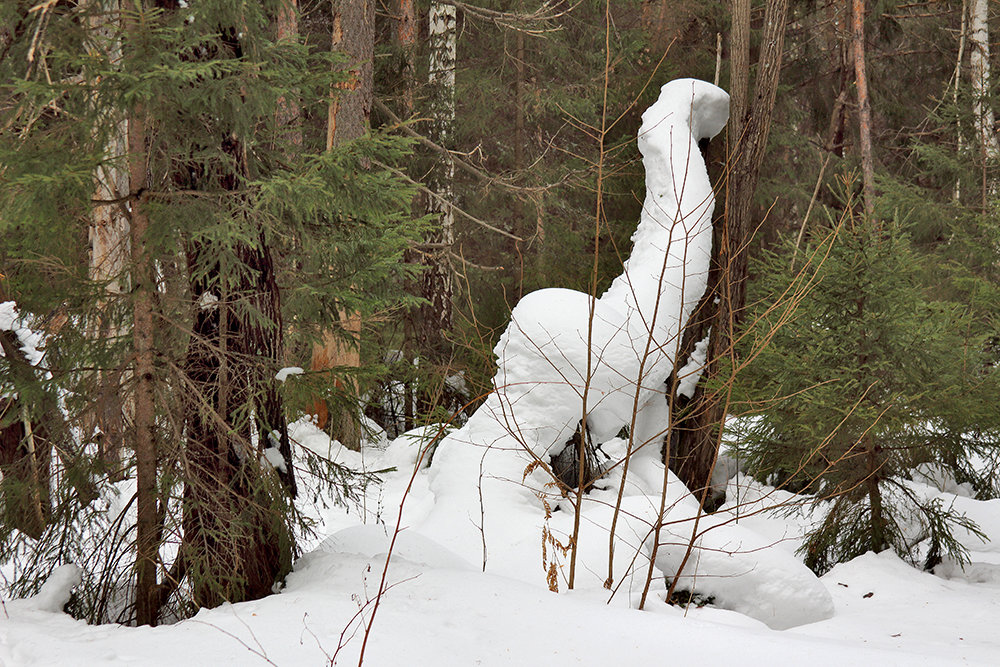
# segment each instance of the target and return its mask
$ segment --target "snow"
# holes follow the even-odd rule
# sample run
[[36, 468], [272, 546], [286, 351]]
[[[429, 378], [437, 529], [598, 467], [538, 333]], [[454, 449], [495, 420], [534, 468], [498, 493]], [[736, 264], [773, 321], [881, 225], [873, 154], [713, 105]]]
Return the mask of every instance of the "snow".
[[200, 311], [201, 310], [212, 310], [218, 307], [218, 303], [220, 300], [218, 296], [208, 291], [202, 293], [198, 301]]
[[[433, 502], [426, 517], [412, 517], [414, 529], [454, 550], [462, 558], [492, 572], [544, 584], [551, 569], [562, 587], [568, 584], [567, 558], [557, 546], [569, 544], [573, 533], [573, 507], [561, 499], [545, 464], [572, 435], [586, 408], [588, 429], [613, 463], [630, 456], [628, 477], [623, 484], [621, 465], [582, 501], [576, 589], [601, 591], [607, 578], [622, 585], [619, 605], [638, 607], [649, 571], [654, 573], [653, 595], [666, 594], [665, 577], [675, 577], [695, 544], [680, 583], [715, 598], [717, 604], [782, 629], [832, 616], [832, 599], [817, 578], [791, 555], [767, 548], [769, 540], [745, 526], [720, 524], [709, 527], [687, 489], [659, 461], [659, 440], [668, 420], [665, 389], [684, 322], [704, 292], [711, 249], [713, 194], [697, 141], [720, 132], [728, 116], [728, 95], [713, 85], [685, 78], [664, 85], [658, 101], [644, 113], [638, 141], [646, 171], [646, 200], [623, 273], [600, 299], [566, 289], [545, 289], [525, 296], [513, 310], [511, 323], [497, 345], [498, 368], [494, 392], [463, 427], [441, 440], [427, 475]], [[634, 436], [632, 446], [614, 437], [626, 425]], [[614, 519], [619, 487], [623, 489], [622, 511]], [[537, 553], [540, 539], [549, 540], [544, 557]], [[659, 513], [661, 492], [664, 496], [665, 517]], [[545, 505], [560, 510], [546, 516]], [[656, 540], [656, 525], [666, 523]], [[707, 343], [699, 349], [702, 361]]]
[[[13, 331], [20, 343], [20, 348], [28, 362], [34, 366], [40, 364], [44, 353], [38, 348], [42, 347], [43, 334], [31, 330], [20, 314], [14, 301], [0, 302], [0, 331]], [[0, 357], [4, 356], [3, 350], [0, 348]]]
[[[891, 554], [869, 554], [837, 567], [819, 581], [832, 595], [836, 614], [827, 620], [779, 632], [731, 611], [709, 607], [684, 609], [655, 603], [644, 612], [606, 604], [607, 597], [591, 590], [556, 595], [539, 586], [481, 571], [478, 563], [468, 563], [447, 546], [407, 529], [399, 532], [388, 574], [389, 589], [383, 596], [373, 624], [364, 663], [372, 667], [401, 665], [499, 665], [656, 664], [668, 658], [679, 663], [758, 665], [791, 664], [829, 665], [860, 664], [911, 665], [995, 664], [1000, 646], [995, 624], [1000, 612], [1000, 586], [945, 579], [913, 569]], [[12, 667], [27, 665], [133, 664], [305, 665], [328, 664], [342, 641], [335, 665], [357, 665], [364, 629], [358, 623], [369, 621], [393, 528], [378, 524], [358, 525], [346, 516], [320, 547], [299, 559], [281, 594], [257, 601], [204, 610], [192, 619], [162, 628], [93, 627], [30, 601], [7, 600], [0, 609], [0, 664]], [[770, 517], [772, 532], [781, 532], [784, 520], [777, 515]], [[392, 482], [412, 473], [398, 471]], [[997, 512], [986, 503], [982, 511]]]
[[[995, 623], [1000, 616], [1000, 501], [977, 501], [933, 470], [923, 470], [907, 483], [912, 491], [966, 514], [989, 536], [985, 543], [972, 533], [958, 535], [972, 558], [965, 570], [947, 560], [933, 574], [914, 569], [889, 553], [865, 555], [816, 578], [795, 553], [823, 509], [740, 474], [736, 462], [723, 457], [719, 472], [728, 500], [718, 512], [703, 516], [689, 491], [659, 460], [658, 434], [666, 422], [665, 382], [673, 366], [681, 326], [704, 290], [711, 239], [712, 194], [696, 140], [719, 133], [726, 120], [729, 96], [712, 85], [684, 78], [664, 85], [658, 102], [645, 112], [638, 142], [647, 172], [646, 202], [623, 273], [600, 299], [569, 290], [545, 289], [522, 298], [497, 348], [496, 390], [459, 430], [432, 424], [387, 441], [384, 432], [367, 429], [360, 453], [348, 450], [303, 418], [288, 427], [301, 471], [306, 457], [318, 457], [379, 480], [360, 489], [356, 503], [346, 506], [303, 474], [297, 508], [318, 527], [278, 596], [201, 611], [189, 620], [161, 628], [92, 627], [59, 613], [82, 572], [71, 564], [55, 569], [38, 597], [0, 605], [0, 665], [139, 664], [358, 664], [363, 643], [367, 665], [511, 665], [642, 664], [670, 660], [711, 664], [996, 664], [1000, 649]], [[574, 504], [559, 493], [545, 464], [572, 434], [586, 409], [589, 429], [606, 457], [606, 473], [581, 503], [575, 588], [567, 591]], [[668, 578], [714, 603], [703, 608], [666, 605]], [[274, 466], [285, 465], [272, 446], [263, 453]], [[704, 345], [687, 364], [703, 363]], [[297, 369], [285, 368], [275, 377], [282, 382]], [[648, 581], [649, 591], [643, 610], [637, 609]], [[629, 425], [630, 441], [616, 436]]]
[[286, 367], [281, 369], [276, 373], [275, 378], [277, 381], [284, 383], [289, 376], [304, 374], [304, 369], [300, 367], [296, 367]]
[[66, 564], [55, 568], [46, 580], [38, 594], [18, 603], [21, 609], [25, 609], [51, 613], [60, 613], [65, 605], [69, 602], [73, 589], [81, 583], [83, 571], [75, 564]]
[[688, 362], [678, 370], [677, 375], [678, 380], [677, 395], [692, 398], [707, 362], [707, 353], [710, 340], [707, 335], [705, 338], [697, 342]]
[[283, 473], [287, 472], [287, 468], [283, 456], [278, 448], [274, 447], [268, 447], [263, 450], [262, 461], [263, 462]]
[[621, 274], [599, 299], [566, 289], [543, 289], [525, 296], [512, 311], [512, 321], [496, 347], [499, 368], [495, 381], [498, 410], [505, 424], [523, 432], [526, 446], [536, 455], [551, 453], [569, 438], [585, 410], [595, 441], [604, 443], [631, 422], [637, 404], [641, 414], [649, 404], [666, 403], [661, 389], [672, 368], [681, 325], [695, 307], [706, 286], [711, 247], [712, 186], [696, 142], [717, 135], [728, 117], [729, 95], [709, 83], [682, 78], [663, 85], [658, 101], [645, 111], [637, 140], [646, 172], [646, 196], [630, 254]]
[[[631, 427], [637, 456], [650, 460], [652, 477], [665, 478], [654, 470], [658, 438], [666, 424], [665, 382], [671, 372], [681, 326], [705, 290], [711, 247], [712, 190], [697, 141], [718, 134], [728, 117], [728, 94], [706, 82], [683, 78], [663, 85], [658, 101], [644, 113], [638, 142], [646, 172], [646, 197], [629, 259], [606, 293], [599, 298], [566, 289], [543, 289], [525, 296], [512, 311], [511, 322], [495, 348], [499, 367], [494, 382], [496, 390], [462, 428], [446, 437], [436, 449], [428, 483], [434, 495], [433, 510], [416, 528], [433, 538], [453, 545], [463, 558], [505, 571], [525, 567], [524, 559], [511, 553], [524, 544], [536, 543], [545, 522], [541, 507], [559, 503], [545, 464], [570, 438], [585, 412], [594, 442], [609, 443], [626, 426]], [[644, 495], [634, 501], [643, 506], [622, 524], [643, 550], [641, 537], [655, 521], [655, 504]], [[599, 527], [610, 518], [597, 503], [593, 541], [608, 544]], [[616, 579], [633, 576], [641, 567], [641, 557], [621, 571]], [[561, 516], [548, 521], [566, 539], [569, 533]], [[535, 576], [544, 578], [546, 571], [534, 563]], [[592, 583], [599, 585], [605, 577], [598, 574]], [[650, 490], [657, 496], [663, 482]]]
[[[348, 451], [325, 437], [311, 422], [302, 419], [291, 431], [351, 468], [394, 469], [366, 491], [365, 510], [328, 506], [303, 497], [303, 509], [311, 506], [327, 537], [316, 541], [297, 562], [281, 593], [262, 600], [204, 610], [192, 619], [159, 629], [87, 625], [59, 612], [75, 579], [73, 565], [55, 571], [41, 595], [27, 600], [6, 600], [0, 607], [0, 665], [15, 667], [27, 665], [131, 664], [326, 665], [337, 652], [335, 665], [356, 665], [394, 532], [397, 511], [404, 496], [403, 517], [387, 572], [387, 586], [373, 623], [363, 663], [372, 667], [411, 665], [651, 664], [669, 659], [683, 663], [759, 665], [806, 663], [813, 665], [873, 664], [906, 665], [995, 664], [1000, 648], [995, 622], [1000, 616], [1000, 582], [984, 574], [1000, 564], [1000, 549], [973, 539], [973, 565], [935, 575], [914, 569], [891, 554], [869, 554], [838, 566], [816, 581], [832, 602], [833, 616], [780, 631], [767, 627], [764, 610], [667, 606], [657, 596], [640, 612], [628, 597], [591, 584], [556, 595], [531, 576], [541, 561], [538, 522], [526, 528], [520, 544], [490, 543], [490, 563], [511, 557], [521, 564], [506, 571], [490, 566], [484, 574], [480, 554], [468, 559], [457, 541], [437, 540], [418, 529], [420, 520], [431, 513], [435, 499], [429, 484], [432, 470], [419, 455], [440, 430], [429, 426], [379, 448], [370, 442], [362, 452]], [[773, 609], [787, 611], [789, 603], [808, 604], [811, 594], [795, 596], [797, 560], [793, 554], [810, 519], [798, 497], [737, 475], [729, 482], [729, 501], [719, 514], [702, 517], [703, 545], [727, 550], [701, 556], [725, 559], [752, 550], [762, 541], [757, 562], [768, 574], [755, 578], [785, 592]], [[992, 536], [1000, 535], [1000, 501], [980, 501], [926, 488], [969, 513]], [[626, 510], [637, 513], [647, 504], [663, 470], [641, 465], [626, 493]], [[613, 490], [597, 491], [587, 514], [589, 531], [598, 531], [600, 514]], [[745, 588], [733, 566], [731, 575], [713, 581], [716, 596]], [[601, 549], [585, 531], [581, 558], [592, 565]], [[514, 523], [526, 519], [516, 505], [496, 517]], [[570, 512], [556, 511], [551, 530], [564, 531]], [[626, 443], [616, 438], [605, 445], [611, 457], [620, 456]], [[673, 511], [681, 518], [691, 507], [679, 496]], [[630, 527], [642, 538], [645, 527], [637, 521]], [[698, 570], [701, 585], [707, 569]]]

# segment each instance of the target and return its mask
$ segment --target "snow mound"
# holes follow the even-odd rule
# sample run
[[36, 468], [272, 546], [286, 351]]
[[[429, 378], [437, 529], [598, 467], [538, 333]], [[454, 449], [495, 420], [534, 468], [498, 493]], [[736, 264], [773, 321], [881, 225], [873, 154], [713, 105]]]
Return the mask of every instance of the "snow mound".
[[[392, 548], [392, 557], [394, 562], [398, 559], [414, 564], [441, 569], [469, 570], [473, 569], [469, 563], [442, 545], [422, 535], [406, 530], [398, 532]], [[385, 560], [392, 541], [384, 526], [368, 524], [356, 526], [339, 531], [322, 542], [318, 547], [318, 551], [335, 554], [352, 554], [375, 560]]]
[[[682, 78], [663, 85], [658, 101], [645, 111], [637, 140], [646, 172], [646, 196], [630, 254], [622, 273], [599, 299], [567, 289], [545, 289], [526, 295], [512, 311], [511, 322], [495, 348], [498, 364], [494, 413], [500, 412], [505, 423], [535, 455], [555, 454], [572, 434], [585, 411], [593, 438], [599, 444], [615, 436], [632, 419], [633, 411], [665, 413], [663, 386], [671, 371], [682, 327], [705, 290], [710, 260], [714, 195], [697, 142], [717, 135], [728, 117], [729, 95], [709, 83]], [[662, 431], [663, 419], [638, 419], [643, 428], [636, 436], [642, 443]]]
[[474, 551], [488, 551], [488, 538], [506, 544], [521, 537], [518, 523], [494, 516], [514, 509], [536, 517], [547, 496], [554, 505], [552, 478], [543, 464], [565, 447], [585, 412], [594, 442], [605, 443], [630, 424], [639, 447], [650, 442], [646, 456], [655, 456], [655, 441], [668, 421], [664, 385], [672, 369], [681, 327], [705, 290], [711, 249], [713, 192], [697, 142], [720, 132], [728, 116], [729, 96], [716, 86], [690, 78], [664, 84], [657, 102], [644, 112], [638, 140], [646, 172], [646, 199], [624, 271], [600, 299], [569, 289], [545, 289], [526, 295], [512, 311], [512, 321], [494, 349], [499, 363], [493, 392], [464, 427], [444, 438], [436, 450], [430, 483], [437, 505], [421, 529], [445, 542], [470, 545], [464, 556], [475, 560]]
[[[826, 587], [803, 563], [787, 552], [775, 548], [772, 541], [751, 529], [735, 524], [718, 523], [709, 527], [697, 543], [678, 583], [678, 589], [693, 589], [706, 596], [714, 597], [717, 606], [739, 612], [756, 619], [776, 630], [782, 630], [831, 618], [835, 611], [832, 597]], [[678, 572], [691, 534], [673, 533], [675, 539], [660, 546], [656, 563], [662, 572]], [[707, 516], [708, 524], [719, 520], [713, 516]]]
[[[621, 274], [601, 298], [565, 289], [544, 289], [525, 296], [513, 310], [511, 322], [495, 348], [498, 364], [494, 391], [463, 427], [442, 438], [429, 469], [413, 473], [427, 478], [433, 499], [425, 517], [413, 524], [416, 530], [486, 570], [559, 587], [568, 583], [566, 550], [574, 530], [572, 504], [560, 495], [547, 464], [566, 445], [585, 413], [592, 440], [601, 446], [611, 471], [582, 502], [575, 589], [602, 591], [606, 580], [622, 584], [628, 605], [637, 605], [648, 576], [655, 582], [654, 595], [664, 596], [664, 579], [677, 577], [691, 541], [695, 545], [679, 582], [716, 598], [716, 603], [781, 629], [830, 617], [834, 606], [823, 584], [791, 554], [774, 547], [774, 540], [747, 527], [729, 523], [729, 514], [715, 520], [703, 516], [697, 536], [691, 538], [699, 508], [687, 489], [661, 463], [658, 447], [669, 418], [665, 390], [685, 322], [705, 290], [711, 249], [713, 193], [697, 141], [717, 135], [728, 118], [729, 95], [709, 83], [684, 78], [662, 86], [659, 100], [644, 113], [638, 142], [646, 172], [646, 197], [630, 255]], [[415, 461], [421, 447], [409, 443], [392, 442], [386, 453], [404, 464]], [[615, 437], [625, 425], [631, 428], [633, 446]], [[627, 480], [619, 464], [628, 455], [630, 465]], [[665, 516], [659, 509], [665, 485]], [[427, 431], [413, 435], [426, 442]]]
[[83, 571], [80, 567], [74, 564], [65, 564], [54, 569], [45, 582], [38, 593], [24, 601], [23, 606], [32, 610], [54, 613], [62, 613], [63, 609], [70, 599], [73, 589], [81, 583]]

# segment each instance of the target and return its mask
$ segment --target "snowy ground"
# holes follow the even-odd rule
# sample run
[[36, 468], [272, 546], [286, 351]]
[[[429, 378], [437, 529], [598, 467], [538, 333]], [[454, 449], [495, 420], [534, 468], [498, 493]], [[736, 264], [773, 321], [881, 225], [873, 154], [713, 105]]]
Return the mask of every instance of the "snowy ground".
[[[819, 581], [835, 603], [832, 618], [779, 631], [734, 611], [708, 607], [686, 611], [652, 598], [644, 612], [633, 609], [628, 595], [618, 595], [608, 604], [608, 593], [598, 586], [558, 594], [547, 591], [538, 563], [527, 573], [493, 574], [408, 525], [418, 525], [434, 505], [426, 468], [416, 475], [388, 571], [389, 590], [382, 596], [365, 651], [366, 665], [515, 665], [638, 664], [666, 659], [714, 664], [791, 664], [800, 660], [815, 664], [998, 664], [1000, 660], [1000, 551], [993, 543], [977, 544], [972, 566], [947, 578], [915, 570], [890, 554], [868, 554], [836, 568]], [[0, 610], [0, 665], [79, 665], [102, 664], [163, 665], [293, 665], [356, 664], [365, 637], [361, 622], [371, 618], [399, 501], [410, 481], [417, 446], [399, 440], [387, 448], [370, 447], [361, 455], [333, 447], [332, 455], [350, 466], [399, 467], [367, 492], [363, 509], [312, 506], [327, 536], [299, 560], [283, 591], [267, 599], [209, 610], [176, 625], [154, 628], [92, 627], [59, 612], [59, 593], [30, 600], [6, 600]], [[755, 534], [768, 538], [767, 552], [791, 553], [801, 532], [803, 520], [769, 513], [740, 519]], [[1000, 530], [1000, 502], [953, 498], [990, 533]], [[316, 450], [330, 443], [309, 424], [299, 423], [292, 432], [300, 442]], [[775, 492], [766, 502], [790, 499]], [[540, 536], [536, 536], [535, 559], [539, 562]], [[766, 555], [758, 561], [766, 565], [775, 561]]]
[[[443, 437], [428, 468], [420, 434], [366, 445], [361, 453], [345, 451], [304, 420], [289, 429], [298, 451], [309, 450], [359, 471], [384, 471], [353, 509], [338, 508], [300, 476], [299, 509], [317, 521], [320, 536], [302, 545], [304, 553], [280, 594], [258, 601], [203, 611], [190, 620], [159, 628], [91, 627], [59, 612], [78, 572], [64, 565], [32, 600], [5, 600], [0, 608], [0, 665], [253, 665], [357, 664], [362, 653], [367, 665], [624, 665], [670, 661], [706, 664], [1000, 664], [1000, 500], [976, 502], [955, 485], [911, 483], [915, 493], [937, 498], [975, 521], [990, 540], [959, 535], [973, 562], [964, 570], [946, 562], [935, 575], [914, 569], [890, 554], [866, 554], [817, 579], [794, 553], [815, 516], [795, 510], [801, 499], [733, 475], [722, 510], [704, 518], [685, 487], [659, 463], [659, 435], [665, 429], [664, 397], [658, 393], [674, 365], [672, 341], [704, 288], [711, 234], [712, 191], [696, 142], [720, 131], [728, 109], [728, 95], [709, 84], [680, 79], [663, 87], [659, 101], [644, 114], [639, 143], [647, 173], [647, 194], [631, 257], [622, 275], [593, 306], [586, 294], [545, 289], [522, 300], [498, 346], [497, 389], [463, 427]], [[583, 397], [587, 402], [588, 425], [610, 468], [581, 505], [575, 588], [568, 593], [569, 556], [561, 550], [575, 530], [572, 505], [560, 495], [544, 464], [579, 426]], [[688, 609], [666, 605], [667, 581], [686, 562], [680, 585], [714, 601], [714, 606]], [[14, 327], [13, 310], [0, 311], [0, 326]], [[616, 436], [625, 425], [636, 440], [631, 446]], [[297, 369], [285, 369], [278, 379], [293, 382]]]

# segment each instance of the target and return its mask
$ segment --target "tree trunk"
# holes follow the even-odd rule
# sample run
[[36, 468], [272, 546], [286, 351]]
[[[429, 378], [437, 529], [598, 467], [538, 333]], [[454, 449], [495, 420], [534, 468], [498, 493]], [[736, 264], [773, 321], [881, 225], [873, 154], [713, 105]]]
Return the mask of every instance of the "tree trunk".
[[[194, 321], [181, 376], [185, 390], [183, 540], [175, 567], [188, 575], [195, 603], [206, 608], [270, 595], [275, 584], [290, 570], [295, 540], [286, 522], [288, 498], [296, 496], [296, 483], [283, 407], [273, 374], [282, 357], [283, 333], [280, 298], [268, 237], [261, 231], [231, 246], [233, 267], [222, 264], [218, 247], [209, 238], [188, 239], [185, 248]], [[246, 185], [247, 171], [244, 146], [240, 137], [223, 127], [221, 149], [227, 155], [216, 171], [181, 166], [171, 175], [178, 190], [225, 192], [235, 199]], [[237, 28], [222, 25], [217, 48], [235, 58], [244, 56]], [[276, 465], [279, 484], [273, 484], [267, 449], [277, 449], [282, 464]], [[251, 230], [251, 221], [239, 217], [231, 223]]]
[[327, 146], [331, 147], [363, 136], [368, 129], [373, 101], [374, 17], [374, 0], [333, 0], [332, 49], [346, 53], [349, 59], [348, 68], [351, 77], [332, 98], [329, 110], [328, 135]]
[[864, 206], [866, 215], [872, 217], [874, 210], [874, 168], [871, 135], [872, 126], [870, 100], [868, 93], [866, 70], [864, 25], [865, 15], [865, 0], [852, 0], [852, 47], [858, 103], [858, 112], [859, 134], [863, 180]]
[[[523, 31], [517, 30], [515, 36], [515, 127], [514, 150], [514, 169], [519, 172], [526, 168], [525, 155], [526, 138], [525, 129], [525, 88], [526, 64], [525, 35]], [[520, 203], [522, 211], [522, 218], [524, 206]]]
[[[328, 113], [327, 148], [361, 137], [368, 131], [374, 95], [373, 71], [374, 49], [374, 0], [333, 0], [333, 13], [331, 43], [333, 51], [343, 51], [348, 55], [351, 78], [337, 91], [332, 92]], [[360, 340], [361, 322], [359, 314], [342, 311], [340, 315], [340, 331], [327, 330], [322, 332], [320, 342], [313, 346], [310, 369], [316, 371], [340, 367], [360, 367]], [[334, 436], [350, 449], [360, 450], [361, 436], [358, 407], [353, 403], [358, 392], [354, 378], [335, 378], [336, 387], [345, 389], [351, 403], [334, 408], [331, 429]], [[324, 427], [331, 410], [324, 400], [318, 399], [313, 402], [311, 409], [317, 417], [320, 428]]]
[[[157, 490], [157, 451], [154, 394], [155, 390], [153, 324], [153, 301], [155, 289], [152, 260], [147, 247], [149, 224], [146, 199], [142, 193], [148, 183], [147, 164], [146, 125], [142, 105], [136, 105], [128, 122], [128, 160], [131, 207], [133, 345], [135, 384], [133, 426], [133, 440], [137, 463], [136, 604], [136, 622], [140, 625], [154, 625], [159, 611], [153, 603], [153, 594], [157, 584], [158, 541]], [[126, 31], [138, 42], [142, 28], [139, 19], [133, 14], [125, 13]]]
[[[729, 176], [723, 217], [715, 222], [712, 265], [708, 288], [685, 330], [676, 368], [682, 368], [697, 342], [709, 336], [708, 361], [702, 377], [708, 380], [721, 380], [720, 359], [734, 357], [733, 335], [740, 323], [745, 302], [748, 260], [747, 247], [753, 227], [753, 200], [768, 138], [781, 67], [788, 0], [767, 0], [762, 43], [753, 98], [748, 97], [750, 0], [733, 0], [733, 14], [731, 90], [731, 117], [729, 127]], [[675, 397], [669, 443], [665, 443], [664, 453], [670, 452], [669, 466], [702, 502], [706, 501], [724, 422], [727, 399], [726, 388], [707, 391], [704, 381], [699, 383], [692, 397]], [[673, 376], [668, 383], [668, 391], [677, 384]]]
[[[129, 223], [126, 208], [120, 203], [99, 203], [94, 206], [89, 233], [90, 249], [89, 278], [102, 286], [110, 302], [120, 299], [124, 293], [122, 282], [126, 277], [126, 267], [129, 257]], [[96, 373], [97, 393], [93, 411], [87, 416], [85, 428], [88, 436], [96, 434], [100, 459], [113, 479], [123, 479], [122, 449], [124, 445], [124, 403], [121, 390], [122, 375], [120, 370], [107, 370]], [[105, 160], [94, 173], [95, 201], [104, 202], [119, 200], [130, 192], [128, 167], [119, 161], [127, 152], [127, 119], [114, 109], [97, 109], [99, 113], [112, 128], [105, 145]], [[121, 44], [114, 36], [115, 19], [121, 14], [118, 0], [91, 0], [98, 12], [90, 18], [97, 43], [94, 47], [108, 52], [113, 62], [120, 60]], [[98, 306], [101, 311], [89, 335], [97, 341], [122, 337], [127, 332], [110, 320], [108, 301], [104, 301]]]
[[981, 151], [982, 171], [982, 186], [981, 205], [985, 212], [988, 197], [994, 187], [988, 180], [988, 165], [1000, 155], [1000, 146], [996, 137], [994, 112], [990, 103], [990, 52], [988, 18], [989, 0], [973, 0], [970, 10], [969, 40], [971, 74], [973, 94], [973, 115], [977, 139]]
[[[437, 196], [427, 198], [427, 212], [438, 220], [436, 228], [428, 235], [422, 263], [426, 266], [422, 276], [421, 296], [427, 301], [420, 309], [416, 330], [418, 347], [424, 359], [432, 364], [442, 364], [448, 359], [447, 337], [452, 327], [453, 274], [450, 263], [450, 254], [454, 241], [454, 216], [451, 206], [453, 199], [454, 162], [449, 156], [437, 154], [426, 180], [428, 188]], [[447, 148], [451, 142], [455, 117], [456, 11], [453, 5], [440, 2], [432, 2], [429, 15], [429, 32], [430, 140]]]
[[415, 56], [417, 33], [417, 16], [414, 0], [398, 0], [396, 23], [396, 37], [397, 43], [401, 50], [404, 61], [402, 71], [403, 81], [403, 105], [401, 117], [407, 119], [414, 111]]
[[[301, 114], [300, 106], [294, 97], [282, 96], [279, 101], [276, 116], [278, 127], [283, 130], [283, 145], [301, 147], [302, 143]], [[286, 40], [294, 41], [298, 39], [298, 0], [283, 0], [279, 7], [276, 19], [276, 36], [279, 41]]]
[[[43, 423], [33, 420], [26, 405], [17, 398], [0, 398], [0, 506], [3, 510], [0, 520], [35, 539], [40, 538], [51, 516], [50, 484], [51, 446]], [[0, 330], [0, 351], [7, 359], [13, 374], [21, 374], [31, 368], [21, 349], [21, 343], [14, 331]]]
[[[264, 448], [278, 448], [286, 468], [278, 473], [288, 495], [294, 496], [296, 489], [281, 401], [275, 387], [272, 367], [280, 357], [282, 328], [279, 299], [270, 252], [262, 237], [256, 246], [244, 245], [238, 250], [246, 279], [227, 288], [211, 245], [191, 242], [187, 252], [192, 294], [217, 296], [216, 305], [199, 305], [183, 370], [191, 393], [186, 412], [186, 473], [183, 553], [192, 582], [194, 601], [206, 607], [269, 596], [276, 583], [291, 567], [292, 536], [286, 530], [280, 502], [267, 483], [261, 461]], [[259, 445], [250, 446], [255, 432]]]

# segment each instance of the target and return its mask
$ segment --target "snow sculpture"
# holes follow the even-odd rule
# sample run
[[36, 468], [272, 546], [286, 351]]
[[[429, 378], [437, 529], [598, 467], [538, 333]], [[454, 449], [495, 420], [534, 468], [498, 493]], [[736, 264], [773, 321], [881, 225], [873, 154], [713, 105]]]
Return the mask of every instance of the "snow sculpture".
[[[663, 386], [672, 369], [682, 325], [702, 295], [706, 285], [711, 248], [711, 222], [715, 199], [697, 141], [714, 137], [728, 120], [729, 95], [714, 85], [688, 78], [664, 84], [658, 101], [643, 114], [638, 140], [646, 173], [646, 195], [630, 258], [607, 292], [595, 301], [590, 325], [591, 296], [566, 289], [543, 289], [524, 296], [512, 313], [512, 321], [496, 348], [499, 369], [494, 382], [502, 408], [523, 435], [526, 446], [539, 456], [563, 445], [576, 428], [585, 410], [593, 440], [601, 444], [631, 422], [633, 410], [639, 408], [636, 442], [645, 442], [665, 427]], [[582, 404], [584, 389], [589, 384], [586, 407]], [[654, 411], [647, 409], [651, 401], [657, 401]]]
[[[585, 412], [591, 437], [620, 459], [627, 452], [616, 434], [634, 419], [632, 460], [626, 482], [618, 465], [584, 500], [580, 514], [576, 587], [602, 589], [609, 567], [609, 532], [619, 484], [624, 489], [614, 542], [626, 556], [615, 557], [613, 581], [623, 583], [627, 603], [638, 603], [654, 552], [651, 527], [663, 522], [652, 575], [661, 588], [665, 577], [675, 578], [692, 540], [695, 548], [679, 583], [715, 598], [718, 605], [752, 616], [777, 629], [815, 621], [833, 614], [832, 598], [822, 583], [794, 556], [774, 551], [773, 542], [745, 527], [703, 516], [698, 538], [692, 536], [699, 505], [660, 460], [660, 442], [668, 422], [665, 383], [672, 369], [684, 324], [705, 291], [710, 258], [714, 197], [697, 141], [715, 136], [727, 122], [729, 98], [723, 90], [702, 81], [683, 79], [663, 85], [658, 101], [643, 114], [638, 142], [646, 172], [646, 195], [630, 258], [607, 292], [598, 299], [567, 289], [544, 289], [525, 296], [513, 311], [512, 320], [495, 349], [498, 360], [495, 390], [464, 427], [441, 440], [428, 475], [415, 478], [414, 483], [428, 482], [433, 501], [411, 511], [418, 532], [442, 544], [468, 562], [513, 577], [537, 576], [545, 571], [539, 567], [539, 537], [554, 536], [565, 545], [573, 529], [573, 511], [550, 513], [540, 510], [558, 504], [560, 496], [544, 463], [566, 446]], [[666, 493], [666, 516], [660, 516], [661, 493]]]
[[[498, 361], [494, 392], [463, 428], [444, 439], [437, 448], [430, 478], [436, 504], [424, 527], [429, 532], [463, 530], [478, 531], [466, 514], [493, 502], [512, 502], [516, 496], [533, 507], [551, 478], [536, 466], [525, 476], [532, 461], [546, 461], [566, 445], [586, 411], [588, 428], [595, 444], [610, 440], [637, 415], [633, 432], [636, 444], [657, 441], [668, 420], [663, 386], [671, 371], [683, 324], [705, 290], [711, 249], [713, 192], [697, 142], [716, 136], [728, 120], [729, 94], [709, 83], [684, 78], [663, 85], [658, 101], [643, 113], [638, 142], [646, 172], [646, 194], [639, 224], [632, 238], [634, 248], [622, 274], [599, 299], [567, 289], [543, 289], [525, 296], [512, 312], [512, 320], [495, 349]], [[648, 446], [643, 455], [657, 458], [660, 446]], [[449, 507], [463, 516], [448, 519]], [[502, 539], [503, 525], [494, 536]]]

